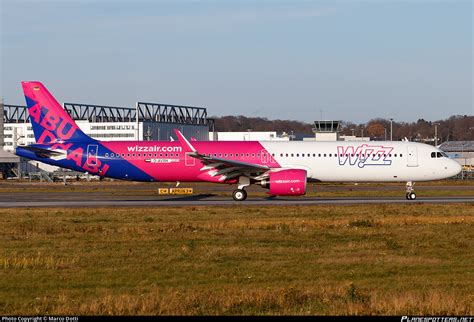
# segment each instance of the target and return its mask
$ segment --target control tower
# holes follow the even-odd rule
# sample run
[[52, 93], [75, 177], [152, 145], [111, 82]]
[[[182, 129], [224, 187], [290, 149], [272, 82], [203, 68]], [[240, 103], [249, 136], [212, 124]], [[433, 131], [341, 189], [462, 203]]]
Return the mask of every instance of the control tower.
[[325, 120], [318, 121], [314, 121], [314, 126], [313, 131], [315, 134], [315, 141], [338, 141], [339, 139], [340, 125], [341, 121]]

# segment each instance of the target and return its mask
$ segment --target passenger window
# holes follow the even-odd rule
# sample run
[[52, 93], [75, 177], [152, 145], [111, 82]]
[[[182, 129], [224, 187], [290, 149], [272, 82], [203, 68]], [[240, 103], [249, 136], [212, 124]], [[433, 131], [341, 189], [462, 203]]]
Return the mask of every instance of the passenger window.
[[105, 156], [108, 157], [110, 155], [107, 153], [105, 153]]
[[284, 155], [287, 157], [288, 157], [288, 154]]
[[436, 153], [438, 158], [440, 158], [444, 156], [439, 152]]
[[326, 157], [326, 154], [324, 154], [324, 157]]
[[256, 157], [255, 156], [254, 152], [253, 154], [252, 152], [252, 158]]
[[397, 157], [397, 154], [394, 154], [394, 157]]
[[299, 154], [296, 154], [297, 157], [299, 157]]
[[116, 155], [113, 153], [111, 153], [111, 157], [114, 157]]
[[280, 157], [283, 157], [283, 154], [280, 154]]
[[294, 157], [294, 154], [291, 154], [291, 157]]
[[432, 152], [431, 154], [431, 158], [436, 158], [436, 152]]
[[332, 157], [332, 154], [329, 154], [329, 157]]
[[404, 155], [400, 154], [400, 158], [401, 157]]

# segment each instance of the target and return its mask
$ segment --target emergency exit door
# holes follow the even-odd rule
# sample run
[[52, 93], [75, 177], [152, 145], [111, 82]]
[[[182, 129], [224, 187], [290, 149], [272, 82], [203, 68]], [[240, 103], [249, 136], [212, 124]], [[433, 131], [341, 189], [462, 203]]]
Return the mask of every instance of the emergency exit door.
[[409, 145], [407, 148], [407, 166], [410, 167], [416, 167], [418, 166], [417, 147], [414, 145]]

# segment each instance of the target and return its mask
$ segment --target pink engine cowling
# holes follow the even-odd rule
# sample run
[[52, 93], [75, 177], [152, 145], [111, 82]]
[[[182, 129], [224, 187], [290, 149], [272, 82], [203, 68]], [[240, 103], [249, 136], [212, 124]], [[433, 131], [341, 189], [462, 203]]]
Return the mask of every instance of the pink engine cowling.
[[279, 195], [283, 196], [288, 195], [304, 195], [306, 191], [307, 174], [306, 170], [296, 169], [288, 169], [286, 170], [282, 170], [269, 173], [269, 180], [260, 182], [262, 186], [269, 189], [269, 195]]

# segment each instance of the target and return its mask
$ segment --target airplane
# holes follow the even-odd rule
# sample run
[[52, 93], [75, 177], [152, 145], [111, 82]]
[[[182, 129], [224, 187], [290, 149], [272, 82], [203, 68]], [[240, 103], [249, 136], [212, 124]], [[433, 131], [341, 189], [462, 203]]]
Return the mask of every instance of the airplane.
[[178, 141], [100, 141], [87, 136], [77, 125], [41, 82], [25, 81], [22, 85], [35, 138], [36, 144], [16, 147], [16, 155], [55, 166], [115, 179], [152, 182], [210, 182], [237, 185], [232, 195], [235, 201], [244, 201], [248, 197], [245, 188], [253, 184], [266, 188], [270, 196], [297, 196], [306, 194], [307, 182], [406, 182], [406, 199], [415, 200], [414, 182], [436, 180], [452, 177], [461, 172], [461, 165], [448, 157], [444, 152], [430, 145], [404, 141], [334, 142], [296, 141], [188, 141], [179, 130], [175, 130]]

